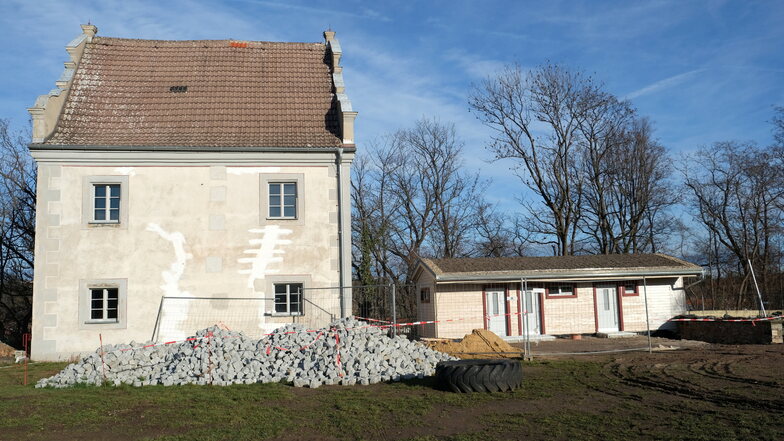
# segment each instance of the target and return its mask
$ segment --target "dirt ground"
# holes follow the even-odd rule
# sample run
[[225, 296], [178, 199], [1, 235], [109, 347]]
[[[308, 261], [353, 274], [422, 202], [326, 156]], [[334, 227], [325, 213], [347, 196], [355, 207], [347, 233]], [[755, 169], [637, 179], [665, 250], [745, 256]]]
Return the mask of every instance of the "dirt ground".
[[[221, 387], [80, 388], [64, 390], [44, 390], [20, 386], [17, 368], [0, 369], [0, 439], [80, 439], [229, 440], [236, 439], [323, 440], [548, 440], [682, 439], [709, 440], [784, 439], [784, 344], [735, 346], [662, 339], [653, 339], [654, 352], [621, 352], [586, 355], [551, 355], [557, 353], [648, 347], [646, 338], [612, 339], [585, 338], [579, 341], [563, 340], [533, 344], [534, 361], [524, 362], [522, 387], [512, 393], [456, 394], [438, 389], [433, 378], [393, 383], [351, 387], [327, 386], [316, 389], [296, 388], [280, 384]], [[62, 366], [34, 365], [33, 380], [54, 372]]]
[[[573, 340], [566, 338], [559, 338], [551, 341], [531, 342], [531, 351], [534, 357], [546, 357], [552, 354], [561, 354], [565, 355], [576, 354], [584, 357], [587, 353], [594, 352], [620, 350], [630, 350], [644, 348], [648, 349], [648, 341], [646, 336], [639, 336], [620, 338], [600, 338], [589, 336], [582, 336], [581, 340]], [[651, 337], [651, 346], [653, 351], [663, 351], [677, 349], [684, 349], [705, 348], [711, 345], [705, 342], [686, 340], [676, 340], [664, 338]], [[511, 345], [523, 349], [524, 343], [515, 343]]]

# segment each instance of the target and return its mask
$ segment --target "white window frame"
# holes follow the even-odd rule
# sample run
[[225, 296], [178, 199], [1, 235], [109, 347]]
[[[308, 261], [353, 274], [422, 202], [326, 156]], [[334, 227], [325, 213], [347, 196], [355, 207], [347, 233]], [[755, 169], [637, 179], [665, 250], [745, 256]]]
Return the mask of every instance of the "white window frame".
[[[118, 183], [92, 183], [92, 216], [91, 223], [120, 223], [122, 208], [122, 184]], [[118, 214], [116, 220], [110, 219], [111, 215], [111, 201], [114, 197], [111, 194], [111, 187], [117, 187], [118, 191], [118, 196], [116, 197], [118, 201], [118, 206], [116, 209]], [[100, 209], [96, 206], [99, 198], [97, 195], [97, 190], [102, 186], [105, 190], [105, 196], [101, 197], [105, 202], [104, 208]], [[98, 210], [104, 210], [104, 219], [96, 219], [95, 214]]]
[[[273, 315], [278, 316], [300, 316], [304, 315], [304, 284], [300, 282], [285, 282], [281, 283], [274, 283], [272, 292], [273, 296]], [[278, 294], [277, 289], [278, 286], [286, 286], [286, 304], [285, 302], [286, 311], [278, 311], [278, 305], [277, 298]], [[292, 294], [296, 294], [296, 292], [293, 293], [291, 289], [294, 286], [299, 286], [300, 291], [299, 294], [299, 312], [292, 312], [291, 307], [292, 303], [291, 298]]]
[[[259, 217], [259, 225], [275, 224], [298, 225], [305, 225], [305, 217], [308, 216], [305, 209], [306, 186], [304, 173], [260, 173], [259, 206], [260, 210]], [[296, 192], [295, 199], [296, 204], [295, 209], [295, 217], [270, 217], [270, 183], [295, 183]]]
[[[297, 200], [299, 196], [299, 190], [297, 181], [280, 180], [282, 181], [273, 180], [267, 182], [267, 196], [268, 200], [267, 209], [267, 219], [287, 219], [296, 220], [298, 217], [298, 205]], [[294, 206], [285, 204], [285, 185], [294, 185]], [[286, 207], [294, 208], [294, 216], [286, 216], [285, 211]], [[271, 199], [274, 195], [280, 198], [280, 205], [274, 205], [271, 203]], [[274, 216], [270, 213], [273, 207], [276, 207], [280, 209], [280, 216]], [[273, 193], [272, 188], [274, 186], [278, 186], [278, 193]]]
[[[102, 176], [85, 176], [83, 179], [82, 202], [82, 221], [83, 229], [99, 228], [110, 228], [127, 229], [129, 216], [129, 177], [126, 175], [106, 175]], [[117, 220], [95, 220], [95, 188], [102, 185], [120, 185], [119, 208], [119, 215]], [[106, 214], [109, 215], [109, 210], [110, 198], [107, 198]]]
[[[90, 323], [118, 323], [119, 307], [119, 288], [117, 287], [103, 286], [105, 287], [89, 287], [90, 295], [90, 317], [88, 321]], [[111, 300], [109, 296], [110, 290], [116, 292], [116, 298], [114, 299], [117, 303], [116, 304], [114, 318], [109, 318], [109, 301]], [[95, 308], [93, 302], [96, 300], [93, 295], [98, 290], [102, 295], [100, 308]], [[98, 318], [93, 317], [93, 312], [100, 309], [102, 317]]]
[[[96, 329], [125, 329], [127, 325], [127, 279], [79, 279], [79, 328], [91, 330]], [[106, 291], [105, 290], [102, 319], [92, 319], [92, 291], [98, 289], [117, 289], [117, 310], [116, 319], [108, 319], [105, 309], [107, 308]]]

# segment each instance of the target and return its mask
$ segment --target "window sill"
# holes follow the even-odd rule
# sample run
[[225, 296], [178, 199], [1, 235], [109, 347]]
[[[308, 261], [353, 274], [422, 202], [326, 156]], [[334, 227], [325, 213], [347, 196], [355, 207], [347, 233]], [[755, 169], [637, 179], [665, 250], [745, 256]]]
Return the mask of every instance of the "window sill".
[[106, 320], [89, 320], [84, 322], [84, 323], [89, 325], [98, 324], [118, 324], [119, 322], [118, 320], [114, 319], [110, 319]]
[[291, 317], [304, 316], [304, 313], [269, 313], [266, 315], [273, 317]]
[[280, 220], [287, 221], [294, 221], [299, 219], [296, 217], [268, 217], [266, 218], [267, 220], [282, 221]]
[[622, 296], [625, 297], [635, 297], [641, 295], [638, 293], [622, 293]]

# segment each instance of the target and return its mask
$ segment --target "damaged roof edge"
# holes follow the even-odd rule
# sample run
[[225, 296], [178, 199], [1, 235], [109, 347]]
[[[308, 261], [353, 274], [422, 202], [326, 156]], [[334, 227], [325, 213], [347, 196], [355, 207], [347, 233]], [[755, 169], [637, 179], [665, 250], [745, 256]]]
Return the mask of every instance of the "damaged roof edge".
[[46, 150], [65, 151], [149, 151], [172, 152], [306, 152], [310, 153], [315, 152], [333, 151], [337, 148], [341, 148], [348, 152], [352, 152], [356, 150], [356, 145], [352, 144], [346, 144], [339, 146], [278, 147], [264, 146], [231, 146], [227, 147], [221, 146], [142, 146], [84, 145], [31, 143], [28, 146], [31, 151], [42, 151]]

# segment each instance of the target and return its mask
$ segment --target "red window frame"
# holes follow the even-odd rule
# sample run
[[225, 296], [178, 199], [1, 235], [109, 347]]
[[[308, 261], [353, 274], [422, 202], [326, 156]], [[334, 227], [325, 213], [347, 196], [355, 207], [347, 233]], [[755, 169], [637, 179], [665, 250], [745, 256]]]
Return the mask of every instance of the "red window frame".
[[[549, 283], [545, 285], [545, 296], [547, 299], [566, 298], [577, 298], [577, 287], [575, 283]], [[550, 294], [550, 286], [564, 286], [569, 284], [572, 288], [572, 295], [554, 294]]]
[[[633, 280], [629, 281], [622, 281], [618, 283], [619, 291], [624, 297], [637, 296], [640, 294], [639, 289], [640, 285], [638, 280]], [[634, 282], [635, 289], [633, 293], [627, 293], [626, 289], [626, 285]]]

